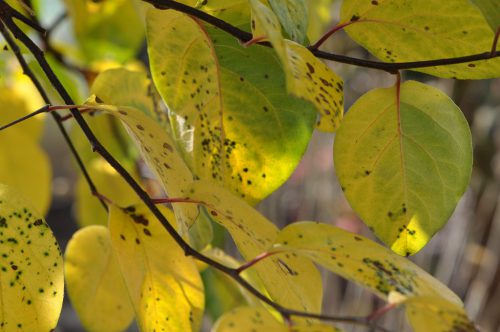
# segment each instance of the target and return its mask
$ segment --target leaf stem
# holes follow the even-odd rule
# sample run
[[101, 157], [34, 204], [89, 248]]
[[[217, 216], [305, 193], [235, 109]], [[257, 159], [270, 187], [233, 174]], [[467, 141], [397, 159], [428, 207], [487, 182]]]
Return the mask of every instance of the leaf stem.
[[278, 253], [280, 253], [277, 251], [273, 251], [275, 252], [264, 252], [260, 254], [251, 260], [243, 264], [239, 267], [236, 270], [238, 274], [240, 274], [247, 269], [252, 267], [253, 266], [266, 258]]
[[50, 106], [48, 105], [46, 105], [41, 108], [33, 112], [15, 120], [9, 123], [2, 126], [0, 126], [0, 131], [1, 131], [10, 127], [14, 125], [29, 119], [39, 114], [45, 113], [50, 111]]
[[309, 47], [310, 50], [316, 50], [330, 37], [335, 33], [340, 30], [347, 26], [356, 22], [358, 21], [348, 21], [350, 22], [341, 23], [337, 24], [330, 29], [314, 44]]
[[492, 57], [495, 53], [497, 48], [498, 42], [500, 35], [500, 26], [498, 27], [493, 40], [492, 47], [490, 54]]

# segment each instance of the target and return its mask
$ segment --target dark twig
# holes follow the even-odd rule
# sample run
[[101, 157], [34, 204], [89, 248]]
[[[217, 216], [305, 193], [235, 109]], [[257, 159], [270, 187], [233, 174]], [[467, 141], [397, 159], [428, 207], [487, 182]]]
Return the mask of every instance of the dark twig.
[[1, 131], [10, 127], [14, 125], [29, 119], [39, 114], [45, 113], [50, 111], [50, 106], [48, 105], [46, 105], [41, 108], [27, 115], [17, 119], [16, 120], [2, 126], [0, 126], [0, 131]]
[[[317, 50], [314, 46], [308, 47], [316, 57], [336, 62], [362, 67], [386, 71], [394, 74], [400, 70], [415, 69], [439, 66], [464, 63], [475, 61], [486, 60], [500, 56], [500, 51], [487, 52], [465, 56], [450, 58], [428, 60], [407, 62], [389, 63], [360, 59]], [[202, 11], [177, 2], [172, 0], [142, 0], [151, 4], [160, 9], [171, 9], [191, 15], [222, 30], [238, 39], [243, 45], [252, 39], [252, 35], [224, 21]], [[270, 43], [256, 43], [265, 46], [270, 46]]]
[[492, 48], [490, 54], [492, 56], [496, 53], [496, 49], [497, 49], [498, 42], [500, 35], [500, 25], [497, 29], [492, 45]]

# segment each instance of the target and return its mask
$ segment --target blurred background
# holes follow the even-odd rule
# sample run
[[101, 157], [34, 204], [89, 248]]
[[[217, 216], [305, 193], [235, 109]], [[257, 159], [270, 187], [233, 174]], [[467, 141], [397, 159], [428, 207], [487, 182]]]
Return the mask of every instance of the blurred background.
[[[500, 210], [499, 206], [500, 190], [500, 79], [473, 81], [460, 81], [437, 78], [414, 72], [404, 72], [404, 79], [415, 79], [437, 87], [450, 96], [463, 111], [471, 127], [474, 144], [474, 168], [470, 185], [449, 222], [431, 241], [424, 249], [410, 259], [443, 282], [462, 298], [469, 315], [484, 332], [500, 332]], [[334, 135], [315, 132], [303, 160], [288, 181], [279, 189], [258, 205], [259, 210], [280, 227], [299, 220], [314, 220], [332, 224], [374, 239], [370, 232], [351, 209], [344, 197], [336, 178], [332, 155]], [[52, 185], [52, 203], [47, 218], [63, 250], [71, 236], [78, 228], [74, 203], [78, 174], [71, 156], [53, 121], [48, 120], [44, 124], [45, 128], [42, 143], [50, 158], [53, 170]], [[382, 302], [358, 286], [328, 272], [324, 272], [324, 313], [334, 315], [366, 315], [383, 306]], [[356, 99], [373, 88], [393, 86], [396, 77], [385, 72], [332, 63], [328, 63], [344, 80], [346, 111]], [[56, 0], [26, 2], [36, 9], [42, 25], [48, 27], [59, 21], [51, 37], [61, 45], [72, 45], [72, 23], [61, 2]], [[340, 1], [310, 0], [312, 9], [310, 13], [314, 23], [311, 33], [316, 36], [338, 20]], [[323, 46], [324, 50], [364, 59], [375, 59], [349, 39], [341, 30]], [[66, 298], [63, 311], [57, 331], [83, 331], [76, 316]], [[89, 73], [70, 71], [67, 75], [81, 101], [87, 96]], [[382, 324], [394, 331], [408, 331], [403, 313], [394, 309], [381, 319]], [[338, 324], [347, 331], [368, 331], [365, 327]], [[10, 59], [4, 59], [4, 65], [12, 71], [18, 70]], [[139, 58], [144, 59], [146, 55], [144, 45], [139, 51]], [[234, 251], [233, 245], [228, 241], [226, 248]], [[205, 329], [212, 325], [208, 317]]]

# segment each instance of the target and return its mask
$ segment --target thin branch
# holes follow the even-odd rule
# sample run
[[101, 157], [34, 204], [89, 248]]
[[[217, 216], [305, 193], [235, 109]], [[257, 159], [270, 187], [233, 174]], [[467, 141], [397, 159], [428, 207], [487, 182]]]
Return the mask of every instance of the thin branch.
[[[458, 57], [418, 61], [393, 63], [388, 63], [377, 61], [372, 61], [316, 50], [314, 45], [309, 47], [310, 51], [317, 57], [323, 59], [355, 66], [368, 68], [386, 71], [393, 74], [400, 70], [414, 69], [431, 67], [455, 64], [466, 63], [474, 61], [486, 60], [500, 56], [500, 51], [494, 51]], [[172, 9], [195, 17], [222, 30], [238, 39], [243, 45], [252, 39], [252, 35], [224, 21], [202, 11], [177, 2], [172, 0], [142, 0], [151, 4], [160, 9]], [[256, 43], [259, 45], [270, 47], [270, 43]]]
[[[45, 103], [50, 104], [50, 100], [41, 83], [37, 78], [29, 67], [18, 46], [14, 41], [4, 25], [5, 22], [9, 23], [20, 31], [22, 35], [26, 36], [14, 23], [9, 15], [5, 17], [2, 15], [8, 15], [7, 9], [10, 8], [5, 2], [0, 2], [0, 13], [2, 20], [0, 23], [0, 32], [4, 37], [9, 46], [18, 60], [23, 70], [24, 74], [29, 77], [42, 97]], [[87, 170], [79, 154], [71, 140], [66, 129], [62, 124], [60, 115], [56, 112], [51, 112], [52, 116], [72, 153], [75, 158], [76, 162], [88, 184], [91, 192], [97, 192], [96, 187]], [[105, 210], [107, 210], [107, 206], [104, 201], [100, 200], [101, 204]]]
[[500, 35], [500, 25], [497, 29], [492, 45], [492, 48], [490, 54], [493, 56], [495, 53], [497, 48], [498, 42]]
[[48, 39], [55, 29], [68, 17], [68, 13], [66, 11], [62, 13], [52, 22], [51, 26], [46, 29], [46, 33], [47, 39]]
[[29, 114], [15, 120], [9, 123], [2, 126], [0, 126], [0, 131], [1, 131], [19, 123], [29, 119], [39, 114], [46, 113], [50, 111], [50, 106], [48, 105], [46, 105], [41, 108]]

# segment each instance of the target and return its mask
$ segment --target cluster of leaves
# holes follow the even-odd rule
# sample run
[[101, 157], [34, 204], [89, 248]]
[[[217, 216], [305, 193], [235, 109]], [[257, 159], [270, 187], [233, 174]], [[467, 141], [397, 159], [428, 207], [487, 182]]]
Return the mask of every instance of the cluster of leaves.
[[[81, 71], [92, 84], [85, 103], [77, 81], [57, 61], [52, 66], [59, 69], [88, 124], [100, 142], [157, 203], [171, 203], [160, 207], [163, 220], [142, 202], [119, 171], [97, 154], [90, 153], [83, 132], [76, 130], [71, 134], [79, 155], [107, 208], [103, 210], [98, 199], [90, 194], [83, 174], [77, 186], [77, 215], [81, 227], [65, 249], [64, 275], [69, 296], [84, 326], [92, 331], [123, 331], [135, 317], [142, 331], [199, 331], [205, 308], [216, 321], [212, 331], [337, 331], [334, 327], [319, 322], [323, 291], [317, 264], [367, 288], [394, 307], [402, 306], [416, 331], [474, 331], [458, 296], [404, 257], [418, 252], [447, 221], [468, 183], [472, 165], [472, 145], [468, 125], [459, 108], [441, 90], [415, 81], [402, 82], [397, 63], [462, 57], [489, 52], [490, 59], [457, 61], [450, 65], [423, 66], [418, 70], [441, 78], [482, 79], [500, 76], [500, 60], [496, 54], [500, 9], [496, 1], [433, 1], [430, 12], [428, 0], [343, 1], [337, 30], [343, 28], [351, 38], [383, 61], [394, 64], [395, 86], [370, 91], [353, 104], [344, 119], [343, 82], [315, 53], [319, 44], [308, 48], [309, 36], [317, 29], [307, 17], [328, 7], [329, 1], [269, 0], [148, 1], [157, 7], [129, 0], [86, 1], [68, 0], [64, 2], [73, 23], [75, 44], [71, 48], [61, 40], [51, 40], [51, 51]], [[38, 145], [41, 127], [32, 120], [1, 132], [0, 148], [4, 159], [0, 173], [0, 197], [0, 294], [3, 305], [0, 324], [4, 330], [49, 330], [55, 327], [62, 303], [63, 285], [62, 255], [43, 218], [49, 203], [50, 166]], [[285, 182], [299, 162], [315, 129], [335, 133], [334, 164], [343, 190], [353, 208], [387, 248], [368, 239], [330, 225], [313, 222], [297, 222], [281, 230], [252, 207]], [[19, 118], [33, 110], [11, 87], [0, 90], [0, 102], [13, 111], [0, 113], [2, 124]], [[214, 225], [221, 225], [234, 240], [243, 262], [223, 252], [214, 245]], [[133, 58], [146, 37], [150, 70]], [[141, 157], [159, 182], [151, 181], [137, 163]], [[230, 30], [252, 32], [249, 40], [237, 41]], [[208, 17], [227, 24], [225, 31], [203, 21]], [[33, 1], [33, 6], [42, 18], [47, 8], [42, 1]], [[255, 298], [256, 293], [269, 298], [266, 307]]]

